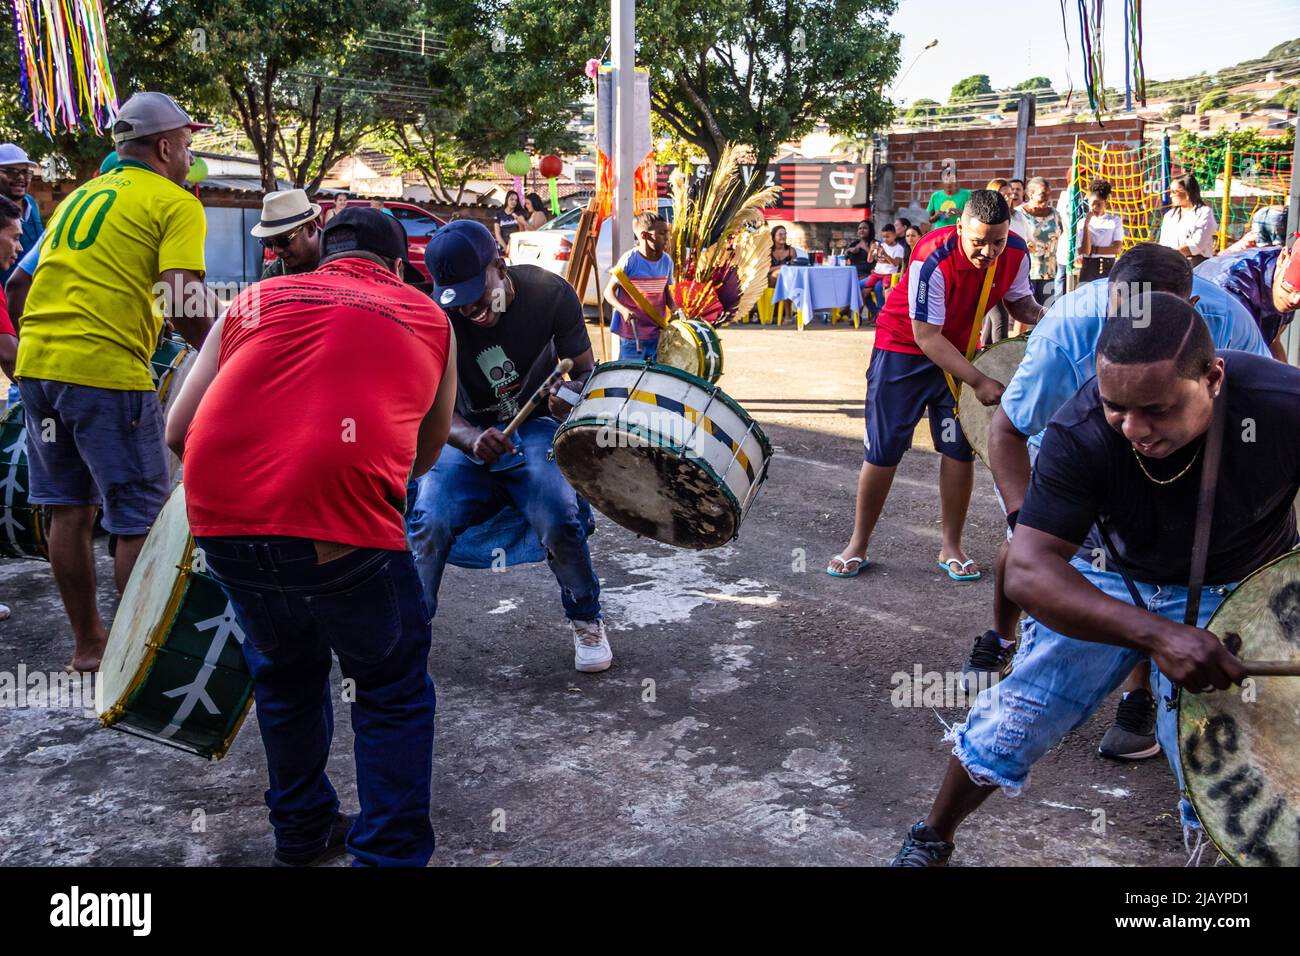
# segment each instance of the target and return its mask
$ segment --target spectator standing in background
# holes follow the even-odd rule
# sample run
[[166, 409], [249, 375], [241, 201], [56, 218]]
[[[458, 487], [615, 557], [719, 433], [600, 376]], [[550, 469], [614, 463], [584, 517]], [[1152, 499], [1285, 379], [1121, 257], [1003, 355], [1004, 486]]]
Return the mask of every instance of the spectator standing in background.
[[1040, 176], [1029, 179], [1026, 188], [1026, 200], [1017, 212], [1027, 224], [1022, 235], [1029, 247], [1031, 267], [1030, 279], [1036, 299], [1041, 303], [1046, 303], [1054, 294], [1055, 276], [1057, 269], [1057, 248], [1064, 230], [1059, 213], [1048, 203], [1049, 187], [1048, 181]]
[[[21, 212], [19, 241], [21, 245], [19, 255], [39, 244], [44, 228], [37, 203], [28, 191], [34, 172], [38, 167], [21, 148], [12, 143], [0, 144], [0, 195], [16, 204]], [[0, 289], [8, 281], [18, 263], [14, 262], [0, 270]]]
[[1109, 200], [1112, 190], [1111, 184], [1106, 180], [1096, 179], [1090, 183], [1087, 196], [1087, 210], [1076, 232], [1076, 242], [1081, 261], [1080, 284], [1108, 275], [1123, 247], [1124, 229], [1121, 217], [1109, 211]]
[[1198, 182], [1192, 174], [1184, 174], [1171, 181], [1169, 192], [1172, 208], [1163, 216], [1159, 241], [1161, 245], [1176, 249], [1188, 258], [1194, 268], [1215, 254], [1215, 235], [1219, 227], [1212, 209], [1202, 200]]
[[970, 196], [970, 190], [957, 188], [955, 161], [949, 159], [944, 161], [941, 176], [942, 188], [932, 194], [927, 206], [927, 213], [932, 229], [955, 225]]

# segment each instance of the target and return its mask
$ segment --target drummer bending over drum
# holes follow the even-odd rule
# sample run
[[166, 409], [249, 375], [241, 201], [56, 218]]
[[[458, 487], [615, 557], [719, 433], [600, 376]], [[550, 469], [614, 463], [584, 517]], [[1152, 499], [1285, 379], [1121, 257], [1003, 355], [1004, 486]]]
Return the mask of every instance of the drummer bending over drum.
[[878, 317], [875, 343], [868, 372], [864, 461], [858, 482], [853, 536], [847, 546], [827, 564], [828, 575], [851, 578], [870, 562], [866, 551], [904, 452], [910, 447], [913, 431], [928, 408], [935, 447], [942, 455], [939, 480], [943, 538], [937, 564], [955, 581], [977, 580], [981, 575], [962, 548], [961, 537], [974, 480], [974, 455], [956, 420], [954, 394], [947, 376], [970, 385], [983, 405], [996, 405], [1004, 386], [978, 371], [966, 357], [973, 334], [987, 309], [1004, 301], [1013, 318], [1032, 326], [1043, 312], [1031, 293], [1027, 247], [1020, 237], [1009, 233], [1010, 212], [1005, 199], [996, 190], [973, 191], [958, 225], [932, 231], [919, 243], [911, 256], [906, 293], [890, 295]]
[[[168, 443], [184, 460], [187, 515], [208, 569], [226, 593], [244, 633], [243, 651], [254, 680], [256, 709], [271, 781], [265, 795], [275, 833], [277, 865], [309, 865], [347, 848], [359, 865], [426, 865], [435, 847], [430, 811], [435, 689], [428, 672], [430, 617], [406, 542], [403, 517], [408, 476], [430, 468], [448, 432], [454, 400], [454, 342], [445, 316], [408, 283], [421, 279], [406, 259], [407, 237], [396, 219], [368, 209], [347, 209], [333, 217], [323, 233], [321, 266], [312, 273], [271, 278], [239, 294], [205, 346], [167, 418]], [[339, 812], [339, 799], [326, 773], [333, 728], [332, 652], [338, 656], [353, 731], [360, 816], [354, 821]]]
[[[408, 518], [408, 533], [431, 613], [436, 610], [441, 578], [458, 537], [512, 509], [521, 514], [545, 550], [546, 559], [559, 584], [564, 611], [573, 628], [576, 670], [595, 673], [609, 668], [613, 657], [601, 617], [599, 582], [591, 566], [583, 507], [551, 457], [551, 444], [559, 422], [539, 406], [510, 440], [500, 432], [554, 368], [558, 357], [573, 360], [572, 377], [585, 377], [595, 365], [580, 303], [572, 288], [560, 277], [535, 266], [506, 266], [488, 229], [464, 219], [441, 229], [426, 247], [426, 260], [434, 285], [433, 299], [447, 309], [458, 343], [458, 405], [448, 442], [432, 471], [420, 479], [414, 507]], [[493, 469], [501, 458], [520, 451], [523, 458], [507, 468]], [[550, 411], [563, 416], [569, 407], [553, 396]]]
[[[1034, 763], [1068, 732], [1082, 725], [1140, 661], [1150, 656], [1158, 698], [1172, 696], [1171, 682], [1193, 693], [1226, 688], [1246, 676], [1239, 662], [1204, 625], [1236, 582], [1297, 544], [1292, 503], [1300, 487], [1300, 370], [1239, 350], [1217, 353], [1205, 324], [1186, 300], [1166, 292], [1134, 296], [1105, 324], [1097, 346], [1097, 376], [1058, 411], [1048, 426], [1010, 546], [1006, 579], [1007, 594], [1030, 614], [1011, 675], [981, 695], [965, 722], [950, 731], [955, 744], [940, 791], [928, 816], [910, 829], [894, 866], [944, 866], [949, 860], [957, 827], [997, 788], [1020, 792]], [[1185, 625], [1198, 495], [1215, 397], [1226, 386], [1224, 435], [1196, 627]], [[1123, 581], [1091, 582], [1084, 576], [1091, 564], [1075, 554], [1094, 526], [1101, 524], [1117, 550], [1102, 549], [1107, 565], [1125, 570], [1146, 607], [1136, 608]], [[1176, 712], [1160, 703], [1156, 729], [1183, 788], [1177, 751]], [[1181, 808], [1186, 833], [1200, 826], [1185, 798]]]
[[[1095, 280], [1056, 300], [1027, 341], [1024, 356], [1004, 392], [989, 427], [989, 463], [999, 500], [1013, 525], [1029, 482], [1031, 466], [1050, 418], [1096, 373], [1095, 348], [1111, 304], [1132, 290], [1168, 292], [1191, 301], [1206, 323], [1216, 347], [1268, 355], [1268, 348], [1249, 314], [1213, 283], [1194, 277], [1188, 260], [1174, 249], [1144, 242], [1131, 248], [1119, 259], [1107, 279]], [[1116, 721], [1100, 743], [1100, 754], [1122, 761], [1156, 756], [1160, 749], [1155, 737], [1155, 703], [1148, 687], [1149, 667], [1143, 661], [1126, 682]], [[996, 682], [1010, 666], [1020, 608], [1006, 597], [1003, 587], [1007, 544], [1001, 546], [995, 571], [994, 627], [977, 637], [964, 671], [980, 688]], [[1084, 576], [1116, 576], [1114, 571], [1089, 569]]]

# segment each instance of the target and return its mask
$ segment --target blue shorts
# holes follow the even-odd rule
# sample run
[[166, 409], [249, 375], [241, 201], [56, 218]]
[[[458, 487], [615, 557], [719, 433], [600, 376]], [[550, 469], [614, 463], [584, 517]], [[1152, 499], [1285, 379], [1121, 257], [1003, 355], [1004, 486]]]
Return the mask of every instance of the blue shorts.
[[[1026, 616], [1010, 675], [979, 695], [965, 722], [952, 728], [948, 738], [956, 742], [952, 752], [975, 782], [999, 787], [1017, 794], [1027, 782], [1032, 765], [1072, 730], [1085, 723], [1146, 655], [1135, 649], [1080, 640], [1063, 635]], [[1169, 709], [1164, 701], [1173, 694], [1170, 681], [1151, 663], [1152, 684], [1157, 702], [1156, 735], [1173, 769], [1181, 793], [1184, 789], [1177, 734], [1177, 711]], [[1147, 610], [1181, 623], [1186, 609], [1187, 586], [1150, 584], [1135, 582]], [[1070, 564], [1105, 595], [1130, 604], [1134, 603], [1120, 574], [1099, 571], [1077, 556]], [[1198, 623], [1202, 628], [1235, 585], [1203, 588]], [[1184, 824], [1197, 825], [1190, 803], [1184, 798], [1180, 809]]]
[[103, 526], [110, 533], [129, 536], [146, 534], [171, 492], [162, 411], [155, 391], [115, 390], [25, 377], [18, 383], [25, 414], [31, 503], [47, 505], [104, 505]]
[[882, 467], [896, 467], [910, 446], [916, 426], [928, 408], [931, 434], [936, 450], [947, 457], [964, 462], [974, 461], [974, 454], [957, 421], [954, 398], [942, 370], [924, 355], [915, 355], [876, 348], [873, 351], [867, 375], [868, 385], [865, 408], [866, 430], [864, 441], [864, 461]]
[[623, 361], [644, 361], [655, 362], [657, 357], [658, 337], [650, 338], [642, 335], [639, 349], [637, 341], [631, 338], [621, 338], [619, 359]]

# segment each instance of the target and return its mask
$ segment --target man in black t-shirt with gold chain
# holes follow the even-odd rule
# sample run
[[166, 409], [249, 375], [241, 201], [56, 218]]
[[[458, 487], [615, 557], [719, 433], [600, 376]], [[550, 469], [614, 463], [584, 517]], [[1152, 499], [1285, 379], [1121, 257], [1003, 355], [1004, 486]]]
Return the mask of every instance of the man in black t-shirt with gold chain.
[[[421, 478], [406, 529], [431, 614], [435, 612], [441, 577], [458, 539], [493, 523], [508, 529], [510, 509], [529, 526], [560, 586], [563, 606], [574, 632], [576, 670], [593, 673], [608, 669], [613, 658], [601, 616], [598, 579], [593, 572], [587, 542], [589, 512], [549, 455], [558, 421], [548, 413], [562, 414], [568, 407], [553, 394], [549, 408], [540, 405], [509, 439], [502, 431], [562, 359], [572, 359], [571, 376], [583, 379], [595, 366], [578, 296], [563, 278], [534, 266], [506, 266], [489, 231], [477, 222], [462, 219], [439, 230], [426, 247], [426, 264], [433, 279], [433, 299], [447, 311], [457, 340], [458, 401], [448, 442], [433, 469]], [[492, 470], [493, 462], [522, 450], [523, 463], [505, 470]], [[485, 551], [499, 542], [486, 541]]]
[[[1018, 793], [1035, 761], [1086, 720], [1141, 659], [1149, 657], [1159, 700], [1173, 696], [1173, 684], [1193, 693], [1225, 688], [1246, 676], [1240, 664], [1204, 626], [1224, 598], [1246, 575], [1295, 547], [1297, 534], [1293, 503], [1300, 485], [1300, 370], [1244, 351], [1215, 352], [1207, 326], [1187, 301], [1165, 292], [1137, 295], [1107, 321], [1097, 345], [1097, 374], [1051, 419], [1009, 549], [1005, 586], [1009, 596], [1031, 614], [1010, 676], [982, 694], [965, 722], [950, 731], [956, 746], [930, 815], [911, 828], [894, 866], [946, 866], [958, 825], [998, 787]], [[1216, 396], [1224, 388], [1225, 429], [1196, 626], [1184, 625], [1200, 484]], [[1160, 704], [1156, 730], [1182, 788], [1175, 711]], [[1076, 552], [1095, 524], [1105, 531], [1116, 551], [1100, 555], [1110, 570], [1101, 574]], [[1200, 826], [1186, 798], [1180, 808], [1186, 835]], [[1119, 569], [1126, 571], [1146, 607], [1136, 607]]]

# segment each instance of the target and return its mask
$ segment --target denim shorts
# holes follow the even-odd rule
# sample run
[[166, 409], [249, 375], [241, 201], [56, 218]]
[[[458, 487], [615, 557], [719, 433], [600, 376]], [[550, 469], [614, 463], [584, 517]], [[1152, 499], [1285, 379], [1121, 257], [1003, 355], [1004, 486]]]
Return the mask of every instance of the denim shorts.
[[[1069, 638], [1026, 616], [1011, 675], [981, 693], [964, 723], [954, 726], [947, 737], [956, 743], [952, 751], [976, 783], [998, 786], [1015, 795], [1026, 785], [1032, 765], [1068, 733], [1085, 723], [1146, 655], [1135, 649]], [[1178, 753], [1177, 712], [1166, 704], [1174, 692], [1168, 679], [1151, 663], [1152, 681], [1157, 704], [1157, 737], [1175, 773], [1180, 793], [1185, 790]], [[1188, 599], [1186, 586], [1135, 583], [1148, 610], [1181, 623]], [[1090, 564], [1077, 557], [1070, 564], [1109, 597], [1133, 604], [1121, 574], [1094, 570]], [[1203, 627], [1235, 584], [1203, 588], [1198, 624]], [[1185, 798], [1181, 809], [1184, 822], [1194, 825], [1195, 817]]]
[[658, 336], [650, 337], [642, 335], [639, 342], [632, 338], [620, 338], [619, 361], [644, 361], [655, 362], [657, 357]]
[[155, 392], [108, 389], [25, 377], [18, 384], [25, 413], [31, 503], [47, 505], [103, 505], [105, 530], [118, 535], [139, 535], [147, 533], [171, 491], [162, 411]]
[[936, 450], [947, 457], [964, 462], [973, 461], [975, 456], [956, 418], [955, 400], [942, 369], [924, 355], [896, 352], [875, 348], [872, 354], [867, 376], [868, 386], [865, 404], [866, 429], [864, 440], [864, 461], [882, 467], [896, 467], [910, 446], [916, 425], [928, 410], [931, 434]]

